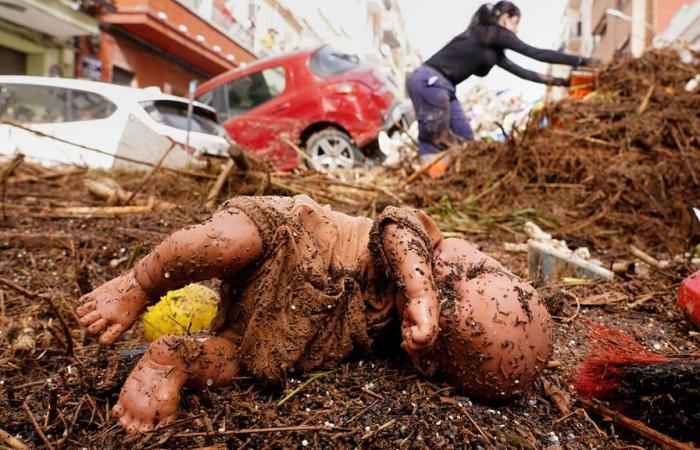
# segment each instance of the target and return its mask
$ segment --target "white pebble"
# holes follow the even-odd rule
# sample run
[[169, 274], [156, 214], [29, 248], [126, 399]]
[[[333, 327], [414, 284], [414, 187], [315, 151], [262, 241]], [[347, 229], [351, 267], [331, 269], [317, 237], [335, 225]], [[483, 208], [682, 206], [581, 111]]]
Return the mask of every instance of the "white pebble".
[[294, 305], [292, 305], [291, 308], [294, 312], [296, 310], [296, 306]]
[[306, 447], [307, 445], [308, 447], [309, 443], [305, 438], [302, 442], [302, 446]]

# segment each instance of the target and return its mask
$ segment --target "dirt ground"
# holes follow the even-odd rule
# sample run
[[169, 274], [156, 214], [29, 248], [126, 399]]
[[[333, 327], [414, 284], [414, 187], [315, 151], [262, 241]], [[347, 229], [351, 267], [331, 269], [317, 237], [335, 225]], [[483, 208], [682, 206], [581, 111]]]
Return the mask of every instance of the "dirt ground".
[[[78, 325], [73, 311], [79, 296], [120, 273], [172, 231], [208, 216], [202, 202], [214, 181], [209, 177], [199, 179], [160, 171], [140, 190], [136, 203], [154, 199], [177, 205], [170, 210], [119, 216], [78, 216], [66, 207], [105, 205], [105, 201], [88, 192], [84, 180], [112, 177], [127, 191], [139, 190], [143, 174], [85, 173], [74, 168], [42, 169], [24, 162], [5, 177], [0, 234], [0, 277], [26, 289], [25, 293], [0, 285], [0, 428], [30, 447], [77, 448], [505, 448], [551, 449], [654, 448], [654, 444], [581, 408], [572, 385], [572, 374], [591, 346], [587, 334], [592, 322], [618, 328], [661, 354], [686, 354], [700, 351], [700, 340], [675, 305], [676, 288], [687, 275], [700, 268], [684, 260], [661, 270], [644, 266], [609, 283], [536, 285], [556, 322], [556, 343], [549, 367], [525, 397], [507, 405], [486, 405], [473, 402], [439, 380], [428, 380], [416, 374], [396, 343], [388, 343], [372, 357], [356, 356], [335, 371], [290, 378], [285, 389], [268, 389], [243, 376], [234, 388], [185, 392], [176, 423], [156, 433], [127, 437], [109, 416], [125, 374], [143, 347], [142, 326], [137, 326], [114, 348], [103, 348]], [[239, 193], [307, 194], [345, 211], [373, 216], [385, 204], [407, 204], [426, 208], [448, 235], [467, 237], [519, 275], [527, 276], [527, 254], [505, 252], [503, 242], [526, 242], [523, 225], [530, 220], [574, 245], [585, 245], [607, 265], [632, 258], [628, 244], [634, 244], [662, 260], [690, 250], [691, 222], [687, 206], [700, 198], [699, 94], [685, 94], [682, 86], [698, 69], [678, 63], [673, 55], [654, 53], [637, 62], [620, 63], [601, 74], [600, 96], [583, 103], [565, 103], [546, 109], [549, 128], [535, 127], [505, 144], [478, 143], [463, 151], [442, 181], [419, 180], [403, 187], [407, 172], [379, 171], [338, 182], [310, 173], [270, 174], [257, 170], [250, 176], [235, 172], [220, 200]]]

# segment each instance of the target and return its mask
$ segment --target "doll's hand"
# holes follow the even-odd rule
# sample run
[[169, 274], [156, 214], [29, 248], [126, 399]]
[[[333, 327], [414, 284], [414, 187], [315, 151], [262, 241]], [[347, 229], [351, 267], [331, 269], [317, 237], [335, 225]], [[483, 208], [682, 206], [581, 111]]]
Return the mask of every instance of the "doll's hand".
[[404, 310], [402, 326], [402, 333], [403, 339], [402, 346], [407, 352], [411, 356], [415, 358], [429, 351], [433, 346], [438, 336], [439, 330], [439, 325], [438, 321], [439, 313], [439, 308], [437, 299], [435, 295], [425, 295], [427, 296], [413, 298], [406, 303]]
[[79, 307], [75, 310], [80, 318], [80, 324], [88, 328], [89, 333], [97, 334], [102, 333], [99, 340], [102, 345], [111, 345], [123, 335], [133, 324], [144, 310], [149, 298], [149, 294], [137, 282], [132, 271], [129, 272], [106, 283], [81, 298]]

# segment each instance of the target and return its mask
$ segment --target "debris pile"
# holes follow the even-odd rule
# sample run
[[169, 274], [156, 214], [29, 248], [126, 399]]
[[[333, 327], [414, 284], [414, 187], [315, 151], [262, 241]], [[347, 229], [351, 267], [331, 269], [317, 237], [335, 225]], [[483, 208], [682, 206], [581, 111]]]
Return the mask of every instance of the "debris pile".
[[700, 197], [700, 90], [690, 94], [683, 88], [698, 72], [698, 67], [684, 64], [673, 51], [653, 51], [638, 60], [626, 59], [617, 61], [601, 73], [598, 89], [584, 101], [569, 100], [548, 106], [545, 110], [547, 127], [542, 116], [534, 116], [527, 130], [519, 136], [511, 138], [506, 144], [476, 142], [459, 151], [448, 175], [439, 182], [416, 183], [411, 188], [410, 203], [428, 207], [445, 196], [456, 209], [472, 207], [476, 198], [480, 210], [503, 213], [515, 209], [534, 208], [541, 224], [570, 240], [574, 237], [585, 244], [603, 239], [612, 247], [623, 247], [637, 240], [644, 248], [677, 252], [687, 248], [687, 231], [691, 225], [690, 202]]

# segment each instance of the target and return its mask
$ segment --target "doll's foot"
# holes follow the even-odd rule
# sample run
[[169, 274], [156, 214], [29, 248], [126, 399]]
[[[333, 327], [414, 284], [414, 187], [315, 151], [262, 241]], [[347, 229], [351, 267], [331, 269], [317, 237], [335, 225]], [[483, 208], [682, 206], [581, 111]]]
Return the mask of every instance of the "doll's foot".
[[137, 283], [132, 271], [129, 272], [106, 283], [81, 298], [81, 304], [76, 310], [80, 320], [80, 324], [88, 328], [88, 331], [94, 334], [101, 334], [100, 343], [104, 345], [111, 345], [123, 335], [133, 324], [144, 310], [150, 295]]
[[163, 425], [174, 418], [179, 404], [180, 392], [188, 377], [182, 367], [181, 359], [170, 350], [163, 350], [166, 344], [156, 344], [157, 349], [152, 345], [148, 352], [141, 360], [129, 376], [122, 388], [118, 402], [114, 407], [112, 411], [122, 427], [129, 434], [152, 431], [159, 425]]

